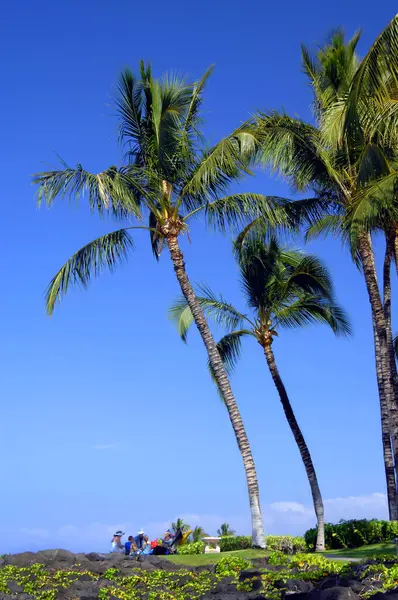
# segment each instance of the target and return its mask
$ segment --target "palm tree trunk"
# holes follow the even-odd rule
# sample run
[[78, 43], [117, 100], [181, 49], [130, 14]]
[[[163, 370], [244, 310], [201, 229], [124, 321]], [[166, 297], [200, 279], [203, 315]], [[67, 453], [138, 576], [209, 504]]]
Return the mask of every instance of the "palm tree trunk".
[[310, 453], [293, 411], [284, 385], [276, 365], [274, 356], [270, 342], [264, 344], [263, 348], [267, 363], [277, 390], [288, 422], [299, 450], [307, 475], [311, 490], [315, 512], [317, 520], [317, 530], [316, 551], [321, 552], [325, 550], [324, 513], [324, 509], [323, 502], [315, 470]]
[[394, 239], [392, 236], [386, 235], [386, 246], [385, 257], [383, 267], [383, 299], [384, 313], [386, 324], [387, 343], [395, 397], [398, 401], [398, 377], [393, 340], [391, 310], [391, 265], [394, 255]]
[[375, 334], [375, 343], [376, 365], [377, 380], [379, 393], [381, 418], [382, 438], [383, 453], [387, 492], [389, 519], [393, 521], [398, 520], [398, 513], [396, 484], [393, 455], [390, 433], [389, 418], [389, 410], [385, 394], [379, 357], [379, 342]]
[[396, 228], [393, 235], [394, 251], [394, 259], [396, 266], [397, 272], [398, 270], [398, 228]]
[[247, 482], [251, 512], [252, 524], [252, 543], [254, 547], [266, 548], [263, 522], [260, 505], [258, 481], [254, 462], [244, 425], [227, 376], [223, 363], [201, 307], [197, 300], [193, 289], [186, 272], [183, 255], [179, 247], [177, 235], [169, 234], [166, 238], [175, 272], [183, 294], [189, 306], [202, 339], [207, 351], [217, 384], [225, 403], [243, 461]]
[[366, 286], [371, 307], [374, 334], [375, 354], [379, 363], [379, 367], [381, 374], [381, 380], [386, 398], [389, 411], [389, 418], [390, 432], [394, 456], [394, 462], [397, 467], [398, 463], [398, 425], [397, 398], [393, 373], [391, 366], [385, 315], [378, 285], [376, 271], [373, 248], [369, 234], [365, 234], [360, 237], [358, 245], [358, 249], [361, 259]]
[[[384, 313], [386, 324], [387, 344], [393, 381], [393, 386], [397, 398], [397, 371], [393, 341], [391, 314], [391, 265], [393, 258], [395, 249], [394, 244], [394, 237], [386, 233], [386, 247], [383, 268], [383, 299]], [[394, 470], [393, 459], [391, 453], [391, 439], [389, 434], [390, 428], [382, 423], [383, 447], [387, 480], [388, 500], [390, 520], [398, 520], [398, 500], [396, 484], [396, 474], [391, 472], [391, 463]], [[382, 410], [388, 414], [389, 410], [394, 418], [397, 419], [397, 407], [394, 402], [388, 407], [387, 399], [383, 393], [385, 406], [382, 406], [382, 398], [380, 398], [381, 406]], [[394, 483], [394, 495], [391, 489]], [[394, 447], [394, 455], [398, 452]], [[387, 443], [387, 433], [389, 438]]]

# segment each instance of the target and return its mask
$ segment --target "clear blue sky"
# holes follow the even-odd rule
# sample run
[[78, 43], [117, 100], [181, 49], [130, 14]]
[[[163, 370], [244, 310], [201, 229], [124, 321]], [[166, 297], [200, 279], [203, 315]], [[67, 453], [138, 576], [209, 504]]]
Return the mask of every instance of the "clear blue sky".
[[[152, 62], [156, 75], [170, 69], [198, 78], [211, 62], [217, 67], [208, 85], [205, 104], [206, 134], [213, 141], [225, 134], [257, 108], [284, 108], [292, 114], [309, 117], [311, 96], [300, 68], [300, 41], [316, 48], [334, 27], [342, 25], [350, 36], [360, 26], [364, 29], [359, 49], [363, 53], [395, 12], [392, 0], [368, 8], [358, 0], [279, 2], [208, 0], [193, 4], [182, 0], [136, 2], [132, 0], [47, 2], [6, 2], [0, 26], [2, 92], [0, 98], [2, 161], [0, 366], [2, 486], [0, 520], [0, 552], [57, 545], [73, 548], [106, 548], [114, 525], [134, 529], [144, 526], [154, 535], [169, 519], [182, 514], [213, 529], [225, 518], [243, 532], [248, 530], [248, 507], [243, 470], [227, 415], [206, 373], [204, 352], [195, 331], [185, 348], [167, 319], [167, 308], [178, 292], [166, 252], [159, 265], [154, 262], [145, 235], [137, 236], [137, 250], [129, 264], [113, 276], [106, 274], [85, 292], [72, 291], [50, 320], [44, 313], [43, 292], [50, 278], [73, 251], [113, 225], [90, 216], [83, 204], [79, 209], [60, 202], [51, 211], [36, 209], [31, 174], [58, 163], [54, 151], [71, 163], [96, 171], [119, 161], [112, 102], [117, 74], [128, 64], [134, 69], [141, 57]], [[311, 249], [323, 257], [333, 273], [338, 298], [351, 315], [356, 335], [351, 341], [337, 340], [323, 327], [284, 333], [275, 344], [276, 356], [316, 464], [330, 519], [356, 515], [384, 514], [384, 485], [369, 310], [362, 280], [337, 241], [313, 243]], [[300, 532], [313, 521], [306, 477], [258, 346], [249, 343], [232, 382], [256, 459], [267, 530]], [[229, 240], [203, 230], [199, 223], [193, 227], [192, 244], [184, 243], [188, 271], [193, 281], [205, 281], [238, 304], [240, 296]], [[244, 184], [247, 190], [286, 194], [285, 185], [263, 173]]]

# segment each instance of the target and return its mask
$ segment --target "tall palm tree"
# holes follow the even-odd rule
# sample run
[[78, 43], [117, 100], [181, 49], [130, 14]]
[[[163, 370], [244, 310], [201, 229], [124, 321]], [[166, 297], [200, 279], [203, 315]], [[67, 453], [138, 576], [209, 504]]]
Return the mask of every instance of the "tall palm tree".
[[[259, 160], [286, 178], [296, 190], [307, 193], [309, 197], [291, 204], [292, 220], [309, 226], [308, 237], [330, 233], [349, 243], [353, 257], [363, 274], [371, 309], [379, 391], [383, 390], [383, 396], [388, 407], [388, 423], [382, 423], [383, 431], [389, 430], [396, 464], [398, 466], [398, 414], [393, 410], [398, 404], [398, 386], [391, 358], [391, 337], [381, 292], [378, 285], [371, 233], [387, 209], [390, 221], [398, 223], [396, 196], [395, 192], [398, 181], [397, 95], [398, 79], [398, 18], [396, 16], [377, 39], [361, 62], [356, 57], [355, 50], [359, 37], [358, 33], [347, 45], [341, 32], [337, 32], [314, 59], [304, 46], [302, 50], [303, 66], [313, 92], [314, 124], [277, 112], [258, 114], [257, 122], [263, 138]], [[264, 219], [258, 218], [245, 231], [245, 235], [264, 226]], [[386, 411], [382, 409], [381, 413], [386, 419]]]
[[172, 523], [171, 527], [174, 533], [176, 533], [180, 530], [183, 532], [187, 531], [191, 529], [189, 524], [185, 523], [185, 521], [181, 518], [177, 518], [175, 522]]
[[[112, 271], [133, 251], [132, 231], [147, 230], [153, 253], [157, 260], [164, 246], [168, 248], [178, 283], [190, 307], [207, 352], [226, 406], [244, 464], [250, 501], [254, 546], [265, 547], [256, 470], [245, 428], [224, 367], [201, 307], [197, 301], [185, 268], [185, 264], [179, 241], [181, 236], [188, 233], [191, 219], [200, 215], [217, 230], [238, 226], [249, 219], [266, 213], [271, 221], [278, 219], [278, 200], [251, 193], [226, 194], [229, 183], [249, 173], [250, 159], [259, 147], [259, 132], [249, 120], [211, 148], [206, 147], [202, 136], [200, 112], [205, 84], [212, 70], [208, 69], [199, 82], [191, 83], [173, 76], [166, 76], [160, 80], [154, 79], [150, 68], [141, 63], [139, 79], [128, 70], [121, 75], [118, 86], [117, 106], [120, 122], [120, 138], [125, 150], [125, 164], [120, 167], [113, 166], [98, 174], [89, 173], [80, 165], [73, 169], [64, 163], [62, 169], [38, 174], [34, 180], [38, 186], [38, 199], [50, 205], [58, 198], [87, 196], [91, 209], [102, 214], [110, 214], [125, 223], [123, 227], [93, 240], [76, 252], [55, 275], [49, 285], [46, 296], [47, 312], [52, 314], [56, 302], [62, 298], [71, 285], [79, 284], [86, 287], [93, 276], [98, 276], [106, 267]], [[130, 225], [133, 218], [138, 219], [138, 225]], [[144, 217], [148, 225], [141, 224]]]
[[217, 532], [218, 536], [223, 537], [231, 536], [235, 535], [235, 532], [227, 522], [223, 522]]
[[200, 540], [208, 535], [205, 531], [201, 526], [196, 526], [193, 530], [191, 534], [192, 540], [193, 543], [200, 541]]
[[[336, 334], [350, 334], [350, 326], [344, 312], [333, 300], [331, 279], [326, 269], [316, 257], [291, 250], [282, 249], [275, 238], [271, 238], [269, 245], [265, 245], [260, 239], [249, 239], [243, 247], [237, 247], [237, 256], [240, 273], [240, 280], [250, 314], [243, 313], [222, 298], [215, 295], [208, 289], [198, 299], [206, 313], [214, 317], [217, 323], [226, 327], [229, 331], [218, 343], [219, 352], [229, 373], [234, 368], [241, 351], [241, 342], [244, 337], [253, 337], [262, 348], [268, 367], [277, 390], [288, 422], [301, 455], [310, 485], [318, 527], [316, 546], [316, 551], [323, 551], [325, 546], [324, 529], [324, 507], [315, 470], [309, 450], [292, 408], [286, 389], [276, 364], [272, 346], [274, 340], [283, 328], [301, 327], [316, 322], [328, 324]], [[185, 341], [188, 328], [194, 319], [185, 299], [181, 299], [171, 308], [171, 314], [177, 322], [180, 335]]]

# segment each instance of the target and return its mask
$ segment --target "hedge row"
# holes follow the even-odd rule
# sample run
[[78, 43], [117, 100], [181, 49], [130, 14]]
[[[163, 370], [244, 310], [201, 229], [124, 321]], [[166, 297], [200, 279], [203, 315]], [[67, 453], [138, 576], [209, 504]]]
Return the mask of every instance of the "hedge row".
[[[297, 553], [301, 553], [307, 550], [305, 541], [303, 537], [283, 536], [266, 536], [265, 541], [266, 539], [267, 548], [272, 551], [276, 551], [290, 554]], [[227, 536], [221, 538], [220, 545], [221, 552], [240, 550], [248, 549], [252, 547], [252, 538], [249, 536]], [[184, 545], [179, 547], [178, 552], [180, 554], [201, 554], [204, 550], [204, 543], [201, 541]]]
[[[265, 538], [268, 550], [277, 551], [288, 553], [305, 552], [307, 549], [306, 543], [303, 537], [283, 536], [272, 536], [270, 535]], [[249, 536], [228, 536], [222, 538], [220, 544], [221, 552], [247, 549], [252, 547], [252, 538]]]
[[[341, 521], [337, 524], [325, 524], [325, 546], [329, 549], [352, 548], [372, 544], [390, 541], [394, 538], [398, 537], [398, 522], [394, 521], [372, 520], [363, 519], [361, 520], [355, 520]], [[304, 536], [308, 549], [314, 550], [316, 541], [317, 529], [314, 528], [307, 531]]]

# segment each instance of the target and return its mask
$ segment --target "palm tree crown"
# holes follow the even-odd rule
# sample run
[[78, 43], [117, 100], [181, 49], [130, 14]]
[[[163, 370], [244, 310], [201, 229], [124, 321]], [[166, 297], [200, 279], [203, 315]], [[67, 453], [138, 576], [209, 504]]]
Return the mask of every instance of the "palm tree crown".
[[189, 524], [185, 523], [185, 521], [181, 518], [177, 518], [175, 522], [172, 523], [171, 528], [172, 529], [174, 533], [177, 533], [180, 529], [183, 533], [191, 529]]
[[87, 285], [91, 277], [97, 275], [106, 267], [112, 270], [127, 256], [134, 246], [131, 235], [132, 229], [146, 229], [149, 233], [153, 253], [158, 260], [165, 238], [188, 231], [187, 220], [201, 212], [208, 223], [220, 229], [237, 225], [251, 217], [265, 213], [273, 221], [278, 218], [278, 199], [247, 193], [225, 195], [229, 183], [248, 173], [251, 160], [259, 146], [259, 133], [250, 121], [243, 124], [230, 135], [211, 148], [205, 146], [200, 130], [201, 122], [200, 111], [205, 83], [213, 70], [209, 68], [199, 82], [191, 83], [174, 76], [166, 76], [161, 80], [153, 79], [151, 68], [141, 63], [139, 79], [127, 69], [120, 78], [116, 102], [120, 121], [119, 131], [125, 154], [124, 166], [113, 166], [98, 174], [87, 173], [80, 164], [74, 169], [63, 163], [63, 169], [38, 174], [33, 180], [38, 186], [38, 199], [51, 205], [56, 197], [74, 197], [87, 196], [93, 211], [110, 214], [123, 221], [146, 219], [148, 224], [134, 227], [129, 225], [94, 240], [76, 252], [58, 272], [49, 285], [46, 300], [48, 313], [52, 313], [55, 304], [66, 292], [71, 284]]
[[235, 532], [227, 522], [223, 522], [220, 527], [217, 531], [218, 536], [222, 537], [231, 536], [235, 535]]
[[[253, 336], [262, 346], [271, 344], [280, 329], [298, 327], [317, 322], [328, 324], [336, 334], [350, 334], [350, 326], [345, 313], [333, 300], [333, 288], [330, 276], [327, 270], [315, 256], [306, 255], [298, 251], [283, 249], [274, 237], [268, 245], [257, 239], [248, 239], [242, 248], [235, 247], [239, 266], [241, 286], [251, 313], [240, 311], [204, 286], [198, 298], [205, 312], [230, 331], [218, 342], [218, 348], [228, 370], [233, 370], [240, 353], [242, 337]], [[180, 335], [185, 340], [193, 318], [185, 300], [181, 299], [175, 303], [171, 309], [171, 316], [176, 321]]]

